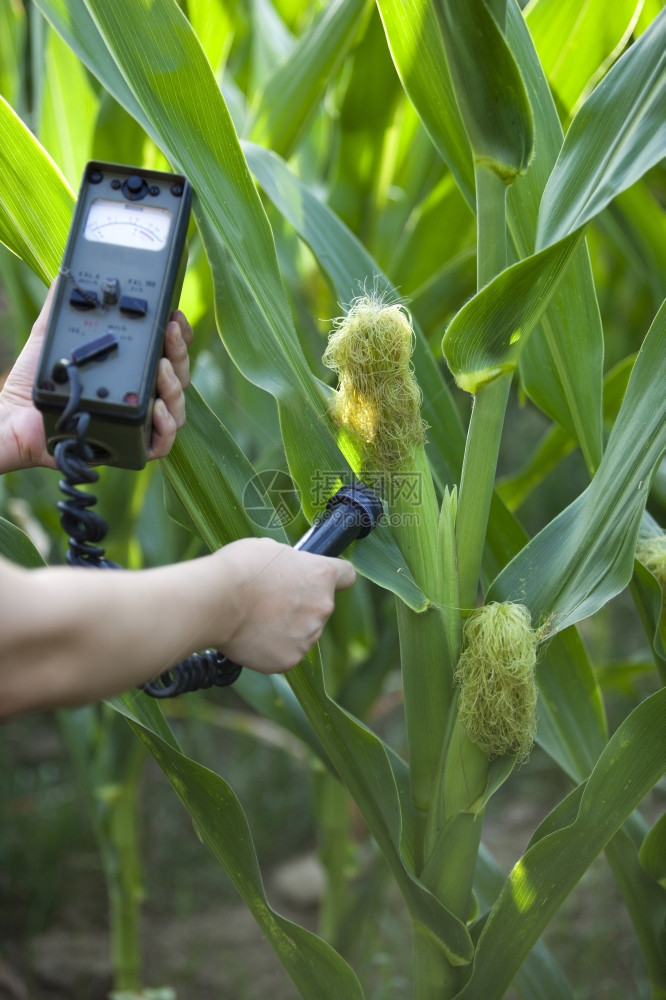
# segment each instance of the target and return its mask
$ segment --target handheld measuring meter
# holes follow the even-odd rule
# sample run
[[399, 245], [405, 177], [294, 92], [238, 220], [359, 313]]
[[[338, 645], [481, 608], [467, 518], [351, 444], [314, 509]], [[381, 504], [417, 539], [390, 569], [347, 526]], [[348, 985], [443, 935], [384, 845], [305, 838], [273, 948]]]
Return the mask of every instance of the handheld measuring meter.
[[185, 176], [94, 161], [86, 166], [62, 264], [33, 389], [34, 404], [42, 411], [49, 452], [67, 435], [60, 419], [72, 396], [71, 371], [76, 368], [78, 407], [91, 415], [85, 436], [96, 464], [143, 469], [151, 434], [157, 367], [163, 352], [164, 332], [173, 308], [177, 306], [187, 261], [186, 240], [192, 193]]

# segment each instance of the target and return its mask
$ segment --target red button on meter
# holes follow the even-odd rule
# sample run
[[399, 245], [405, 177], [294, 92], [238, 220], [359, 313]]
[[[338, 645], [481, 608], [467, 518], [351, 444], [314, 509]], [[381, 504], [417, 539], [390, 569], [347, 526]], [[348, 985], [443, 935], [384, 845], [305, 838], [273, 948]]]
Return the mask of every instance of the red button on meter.
[[124, 401], [129, 405], [135, 406], [139, 401], [139, 395], [135, 392], [128, 392], [123, 397]]

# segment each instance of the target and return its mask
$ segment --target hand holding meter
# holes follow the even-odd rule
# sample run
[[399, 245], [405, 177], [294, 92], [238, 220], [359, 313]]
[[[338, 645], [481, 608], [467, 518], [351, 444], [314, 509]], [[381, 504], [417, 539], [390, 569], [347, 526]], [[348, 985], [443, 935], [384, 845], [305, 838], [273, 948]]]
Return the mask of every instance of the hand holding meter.
[[186, 238], [192, 191], [184, 176], [92, 161], [86, 167], [65, 252], [33, 390], [34, 404], [42, 411], [49, 452], [67, 435], [61, 418], [72, 398], [71, 371], [76, 370], [77, 407], [90, 415], [85, 437], [96, 463], [138, 469], [144, 466], [151, 433], [157, 366], [163, 353], [164, 331], [179, 297], [186, 265]]

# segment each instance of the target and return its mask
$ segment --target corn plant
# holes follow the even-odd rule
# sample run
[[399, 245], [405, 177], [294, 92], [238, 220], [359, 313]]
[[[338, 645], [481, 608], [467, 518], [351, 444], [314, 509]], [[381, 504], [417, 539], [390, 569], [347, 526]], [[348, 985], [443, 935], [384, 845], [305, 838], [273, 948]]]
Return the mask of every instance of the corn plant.
[[[258, 2], [251, 8], [205, 0], [34, 0], [51, 28], [39, 143], [19, 115], [25, 98], [10, 71], [22, 28], [17, 11], [2, 4], [7, 69], [0, 112], [0, 239], [47, 283], [56, 275], [74, 200], [70, 186], [88, 154], [131, 162], [163, 156], [193, 184], [198, 269], [210, 268], [217, 325], [230, 365], [235, 407], [189, 391], [187, 425], [163, 466], [167, 510], [211, 548], [253, 533], [289, 540], [277, 516], [260, 526], [249, 512], [247, 484], [257, 482], [258, 448], [239, 448], [247, 418], [267, 427], [277, 414], [284, 457], [309, 522], [341, 481], [357, 476], [377, 486], [386, 500], [386, 522], [349, 553], [363, 579], [395, 599], [407, 745], [406, 759], [370, 727], [356, 669], [329, 643], [283, 677], [244, 676], [237, 687], [251, 706], [302, 739], [356, 803], [403, 899], [412, 926], [413, 996], [418, 1000], [501, 998], [512, 983], [523, 998], [572, 998], [572, 988], [539, 939], [555, 913], [601, 851], [605, 852], [630, 915], [654, 997], [666, 995], [664, 820], [649, 826], [638, 807], [666, 770], [666, 659], [663, 605], [666, 535], [645, 506], [666, 446], [663, 215], [656, 199], [666, 142], [666, 17], [657, 1], [585, 5], [533, 0], [525, 10], [506, 0], [340, 0], [324, 6]], [[228, 873], [304, 998], [362, 998], [366, 994], [355, 970], [332, 944], [279, 915], [266, 897], [245, 815], [228, 782], [183, 753], [159, 708], [142, 695], [128, 694], [112, 702], [154, 757], [192, 818], [197, 832]], [[653, 662], [652, 691], [609, 733], [597, 674], [576, 628], [628, 586]], [[504, 877], [482, 844], [484, 813], [493, 794], [527, 756], [535, 739], [568, 778], [572, 789], [535, 830], [523, 856]], [[620, 232], [648, 273], [649, 303], [629, 356], [604, 376], [604, 332], [587, 237], [612, 241]], [[530, 538], [515, 513], [532, 489], [575, 448], [581, 453], [590, 483]], [[497, 462], [512, 384], [549, 420], [549, 430], [522, 470], [498, 484]], [[0, 539], [10, 557], [34, 565], [34, 552], [17, 529], [2, 521]], [[346, 305], [326, 347], [314, 319], [335, 316], [335, 301]], [[76, 101], [63, 84], [78, 80]]]

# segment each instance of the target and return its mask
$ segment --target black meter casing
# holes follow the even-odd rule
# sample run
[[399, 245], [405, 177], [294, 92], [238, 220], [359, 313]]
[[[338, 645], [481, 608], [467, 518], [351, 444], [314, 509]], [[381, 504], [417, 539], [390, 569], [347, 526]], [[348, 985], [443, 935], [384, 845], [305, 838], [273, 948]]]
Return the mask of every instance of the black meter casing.
[[177, 307], [187, 262], [186, 238], [192, 197], [191, 186], [182, 175], [93, 161], [86, 166], [70, 230], [33, 389], [33, 401], [43, 416], [48, 449], [52, 453], [58, 441], [69, 435], [55, 426], [69, 399], [68, 379], [58, 380], [59, 362], [76, 363], [81, 389], [79, 409], [91, 414], [85, 442], [92, 447], [94, 463], [133, 469], [143, 469], [152, 432], [152, 416], [158, 363], [164, 352], [164, 333], [172, 311]]

